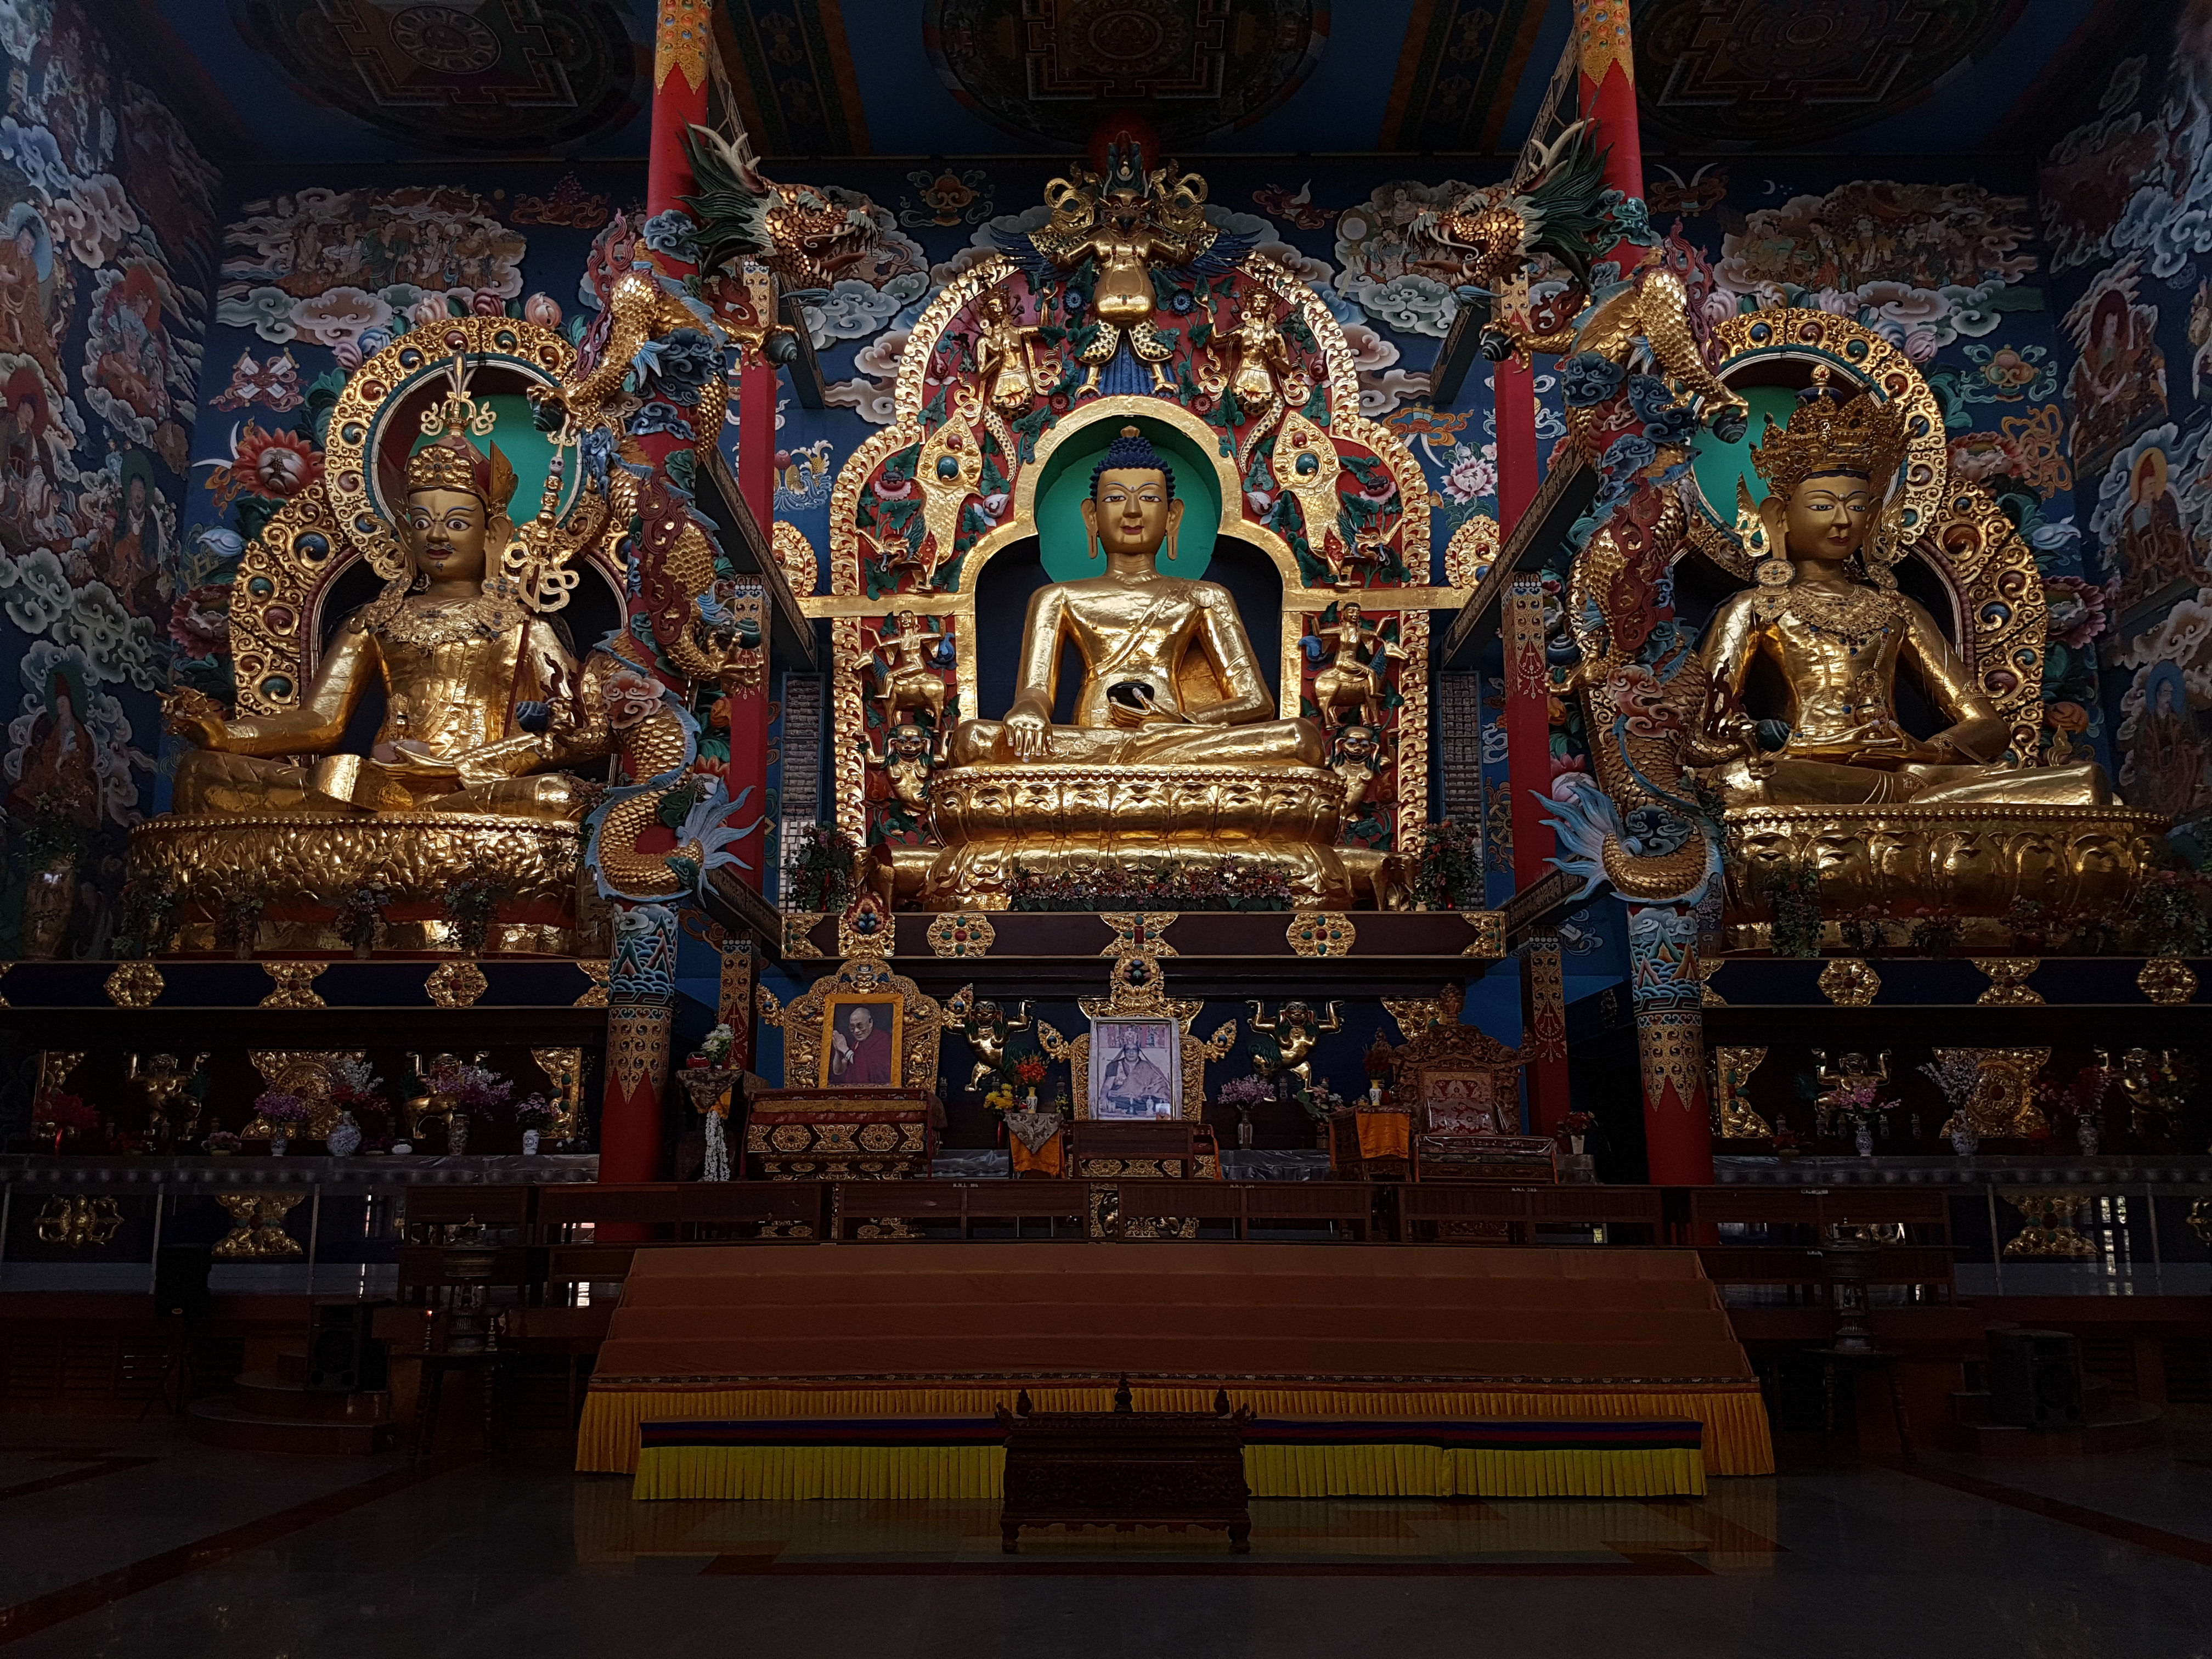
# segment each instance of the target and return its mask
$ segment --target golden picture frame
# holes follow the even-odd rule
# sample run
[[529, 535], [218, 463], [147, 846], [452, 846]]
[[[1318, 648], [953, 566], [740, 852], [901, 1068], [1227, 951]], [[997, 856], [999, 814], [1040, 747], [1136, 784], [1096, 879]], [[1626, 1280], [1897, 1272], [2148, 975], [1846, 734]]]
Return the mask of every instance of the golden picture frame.
[[817, 1085], [824, 1087], [899, 1087], [904, 1085], [902, 1061], [904, 1028], [902, 999], [886, 991], [839, 993], [824, 999]]

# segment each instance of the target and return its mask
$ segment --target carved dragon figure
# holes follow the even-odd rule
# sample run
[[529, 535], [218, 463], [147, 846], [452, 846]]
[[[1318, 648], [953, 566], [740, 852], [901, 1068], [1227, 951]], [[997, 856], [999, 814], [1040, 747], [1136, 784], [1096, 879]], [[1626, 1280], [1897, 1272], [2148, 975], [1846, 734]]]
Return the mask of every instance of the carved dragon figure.
[[[1695, 902], [1718, 869], [1719, 830], [1686, 776], [1686, 768], [1728, 758], [1699, 737], [1709, 689], [1673, 613], [1671, 570], [1686, 536], [1686, 508], [1680, 489], [1701, 422], [1728, 441], [1742, 435], [1749, 407], [1714, 374], [1705, 306], [1713, 282], [1703, 257], [1676, 234], [1662, 241], [1645, 234], [1641, 258], [1565, 329], [1524, 333], [1509, 319], [1494, 319], [1484, 331], [1483, 352], [1494, 361], [1536, 351], [1561, 355], [1570, 443], [1601, 480], [1570, 580], [1565, 611], [1582, 659], [1562, 688], [1580, 696], [1589, 731], [1595, 788], [1566, 787], [1557, 808], [1563, 865], [1585, 855], [1592, 884], [1599, 872], [1630, 901]], [[1640, 213], [1601, 211], [1586, 136], [1571, 129], [1549, 153], [1548, 173], [1526, 197], [1510, 198], [1501, 212], [1533, 200], [1541, 217], [1528, 220], [1524, 245], [1555, 252], [1565, 226], [1583, 245], [1561, 263], [1602, 280], [1591, 258], [1607, 241], [1641, 229]], [[1565, 180], [1586, 193], [1586, 206], [1558, 198]], [[1491, 246], [1510, 240], [1500, 225], [1486, 230]]]

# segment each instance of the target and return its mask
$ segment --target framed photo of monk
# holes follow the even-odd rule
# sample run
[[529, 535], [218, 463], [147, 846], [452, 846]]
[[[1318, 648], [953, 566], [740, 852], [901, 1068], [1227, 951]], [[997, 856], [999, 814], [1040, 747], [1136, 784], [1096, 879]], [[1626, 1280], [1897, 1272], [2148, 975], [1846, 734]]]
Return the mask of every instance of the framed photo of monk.
[[1127, 1121], [1172, 1120], [1181, 1116], [1182, 1078], [1180, 1048], [1181, 1024], [1171, 1018], [1098, 1019], [1092, 1023], [1089, 1064], [1089, 1113], [1093, 1119]]
[[902, 1005], [897, 999], [878, 995], [843, 994], [830, 996], [825, 1001], [819, 1082], [822, 1086], [896, 1087], [902, 1086]]

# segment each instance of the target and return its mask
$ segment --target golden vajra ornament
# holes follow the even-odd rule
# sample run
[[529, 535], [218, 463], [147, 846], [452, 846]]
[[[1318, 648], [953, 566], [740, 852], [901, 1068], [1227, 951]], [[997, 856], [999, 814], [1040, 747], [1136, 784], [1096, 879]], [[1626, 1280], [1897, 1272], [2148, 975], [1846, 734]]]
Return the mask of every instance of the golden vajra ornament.
[[1992, 981], [1977, 1000], [1978, 1006], [2041, 1006], [2045, 1000], [2025, 982], [2040, 964], [2038, 957], [2007, 957], [2003, 958], [1973, 958], [1974, 965]]
[[2021, 1232], [2005, 1244], [2002, 1254], [2007, 1259], [2086, 1259], [2096, 1255], [2095, 1244], [2077, 1231], [2074, 1221], [2088, 1199], [2086, 1194], [2075, 1190], [2040, 1188], [2000, 1189], [2006, 1203], [2021, 1214], [2026, 1224]]
[[49, 1198], [34, 1218], [36, 1235], [41, 1243], [77, 1249], [104, 1247], [112, 1242], [124, 1224], [114, 1197], [56, 1196]]
[[302, 1197], [265, 1192], [216, 1194], [218, 1202], [232, 1215], [232, 1230], [213, 1247], [212, 1256], [221, 1261], [270, 1261], [298, 1258], [305, 1255], [301, 1244], [284, 1230], [283, 1218], [303, 1201]]
[[325, 970], [328, 963], [308, 962], [264, 962], [261, 964], [274, 982], [274, 988], [258, 1004], [264, 1008], [289, 1009], [312, 1009], [326, 1007], [326, 1003], [313, 988], [314, 981]]

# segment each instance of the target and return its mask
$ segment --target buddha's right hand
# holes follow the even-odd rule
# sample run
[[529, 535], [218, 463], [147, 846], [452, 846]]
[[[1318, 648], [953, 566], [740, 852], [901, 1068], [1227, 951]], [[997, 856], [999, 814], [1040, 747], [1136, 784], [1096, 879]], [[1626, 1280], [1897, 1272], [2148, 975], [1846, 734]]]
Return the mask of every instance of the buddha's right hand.
[[1018, 704], [1006, 716], [1002, 723], [1006, 744], [1018, 759], [1025, 761], [1048, 757], [1051, 752], [1050, 722], [1047, 714], [1033, 704]]
[[173, 690], [161, 700], [167, 731], [201, 749], [221, 749], [228, 734], [226, 714], [222, 705], [206, 694], [188, 688]]

